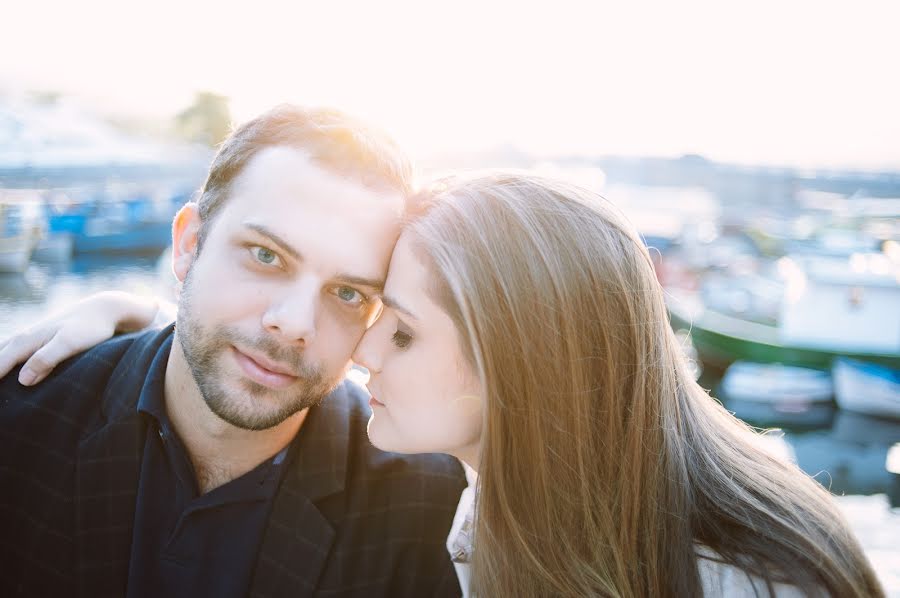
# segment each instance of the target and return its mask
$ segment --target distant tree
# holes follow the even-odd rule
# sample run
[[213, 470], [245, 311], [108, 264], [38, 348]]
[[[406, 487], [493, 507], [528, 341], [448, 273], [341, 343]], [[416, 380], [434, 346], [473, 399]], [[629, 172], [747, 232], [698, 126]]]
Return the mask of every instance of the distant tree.
[[42, 90], [38, 91], [32, 91], [28, 93], [28, 97], [34, 104], [47, 105], [53, 105], [59, 102], [62, 97], [62, 93], [58, 91], [46, 90]]
[[176, 128], [181, 136], [188, 140], [214, 146], [222, 142], [231, 130], [231, 117], [227, 97], [213, 92], [198, 92], [195, 96], [193, 104], [175, 116]]

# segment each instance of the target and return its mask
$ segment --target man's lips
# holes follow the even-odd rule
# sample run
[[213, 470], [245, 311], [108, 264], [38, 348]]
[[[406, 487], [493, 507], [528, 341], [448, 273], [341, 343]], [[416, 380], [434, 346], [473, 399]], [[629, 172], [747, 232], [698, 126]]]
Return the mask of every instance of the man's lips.
[[286, 366], [275, 364], [259, 355], [248, 355], [235, 347], [231, 347], [233, 355], [244, 373], [254, 381], [264, 386], [277, 389], [284, 388], [295, 382], [298, 377], [290, 372]]

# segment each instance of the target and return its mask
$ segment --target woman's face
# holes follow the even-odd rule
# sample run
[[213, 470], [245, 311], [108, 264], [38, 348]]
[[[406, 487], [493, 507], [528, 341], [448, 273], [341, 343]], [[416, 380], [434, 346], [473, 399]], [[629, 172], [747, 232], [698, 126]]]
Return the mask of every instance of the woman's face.
[[364, 335], [353, 356], [354, 361], [370, 370], [368, 385], [373, 413], [368, 426], [368, 434], [372, 443], [383, 450], [407, 453], [440, 452], [452, 454], [472, 465], [476, 463], [482, 423], [482, 388], [461, 349], [460, 336], [452, 320], [431, 298], [426, 290], [431, 284], [431, 274], [414, 252], [408, 234], [403, 234], [394, 249], [384, 291], [384, 312]]

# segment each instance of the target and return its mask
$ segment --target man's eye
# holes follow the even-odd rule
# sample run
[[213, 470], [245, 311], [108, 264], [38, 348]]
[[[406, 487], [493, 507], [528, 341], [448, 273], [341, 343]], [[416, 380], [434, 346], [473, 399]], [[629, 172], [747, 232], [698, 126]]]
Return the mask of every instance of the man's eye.
[[278, 263], [278, 257], [276, 253], [266, 248], [258, 246], [255, 246], [250, 248], [251, 253], [258, 262], [267, 265], [272, 265]]
[[336, 294], [343, 302], [354, 305], [360, 305], [365, 299], [361, 293], [351, 287], [342, 286], [344, 287], [337, 287]]

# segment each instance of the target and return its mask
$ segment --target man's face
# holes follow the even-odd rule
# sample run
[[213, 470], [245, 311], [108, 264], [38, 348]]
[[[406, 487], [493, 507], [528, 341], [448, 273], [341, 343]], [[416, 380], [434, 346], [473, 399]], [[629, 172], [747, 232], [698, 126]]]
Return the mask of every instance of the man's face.
[[352, 351], [380, 306], [374, 295], [380, 291], [399, 230], [402, 199], [399, 193], [377, 192], [335, 175], [311, 162], [301, 150], [273, 146], [257, 153], [233, 182], [228, 198], [209, 224], [200, 253], [190, 241], [180, 243], [177, 224], [175, 270], [184, 281], [176, 329], [180, 345], [208, 407], [221, 418], [242, 429], [267, 429], [320, 400], [341, 380], [346, 371]]

